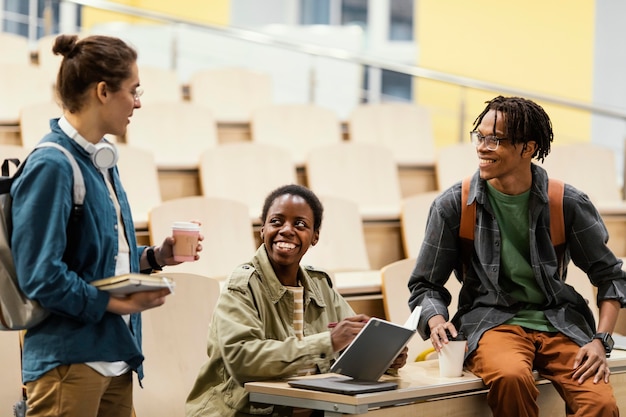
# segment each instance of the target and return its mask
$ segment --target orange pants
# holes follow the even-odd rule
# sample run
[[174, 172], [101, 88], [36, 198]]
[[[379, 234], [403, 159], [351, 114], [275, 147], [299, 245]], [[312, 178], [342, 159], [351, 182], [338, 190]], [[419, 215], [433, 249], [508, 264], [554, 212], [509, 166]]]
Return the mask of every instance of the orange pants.
[[594, 385], [593, 378], [587, 378], [582, 385], [572, 378], [574, 372], [573, 365], [579, 346], [561, 333], [550, 333], [530, 330], [514, 325], [501, 325], [484, 333], [479, 342], [478, 348], [468, 359], [466, 365], [469, 370], [482, 379], [489, 388], [487, 400], [494, 417], [507, 416], [538, 416], [539, 412], [536, 400], [539, 394], [532, 372], [534, 368], [542, 377], [551, 381], [565, 402], [567, 416], [589, 417], [594, 416], [600, 417], [619, 416], [619, 412], [611, 385], [602, 381]]
[[118, 377], [105, 377], [86, 365], [82, 364], [73, 364], [71, 365], [63, 365], [51, 370], [38, 379], [26, 384], [28, 412], [27, 417], [59, 416], [70, 417], [131, 417], [132, 411], [132, 371]]

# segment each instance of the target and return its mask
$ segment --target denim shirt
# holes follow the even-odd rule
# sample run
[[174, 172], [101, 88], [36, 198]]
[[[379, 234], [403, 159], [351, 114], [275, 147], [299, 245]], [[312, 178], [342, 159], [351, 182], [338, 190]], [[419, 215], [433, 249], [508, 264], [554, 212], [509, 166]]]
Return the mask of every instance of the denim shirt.
[[[106, 311], [110, 295], [90, 285], [90, 281], [115, 275], [116, 258], [118, 251], [117, 215], [103, 176], [92, 162], [89, 154], [58, 127], [58, 118], [50, 121], [52, 131], [41, 140], [56, 142], [68, 149], [75, 158], [84, 177], [86, 192], [82, 215], [78, 217], [75, 224], [69, 224], [72, 208], [73, 175], [71, 166], [65, 155], [56, 149], [46, 148], [36, 150], [29, 156], [22, 173], [11, 187], [13, 229], [11, 242], [19, 284], [28, 297], [36, 300], [52, 314], [40, 324], [26, 332], [23, 350], [23, 382], [32, 381], [59, 365], [97, 361], [126, 361], [142, 378], [141, 327], [139, 314], [132, 314], [130, 330], [121, 316]], [[139, 272], [139, 259], [144, 247], [137, 247], [133, 222], [127, 198], [116, 167], [109, 170], [119, 203], [126, 236], [130, 249], [130, 272]]]
[[[463, 276], [459, 234], [461, 203], [461, 182], [457, 183], [438, 196], [431, 206], [424, 240], [414, 269], [409, 279], [410, 298], [409, 303], [410, 309], [421, 304], [422, 308], [418, 329], [424, 339], [430, 337], [429, 319], [439, 313], [449, 320], [447, 307], [451, 300], [451, 294], [443, 287], [453, 272], [463, 283], [459, 296], [459, 310], [451, 322], [468, 336], [468, 357], [475, 349], [482, 334], [487, 330], [503, 323], [514, 316], [523, 307], [499, 286], [500, 260], [500, 237], [498, 225], [487, 197], [486, 183], [476, 171], [471, 181], [468, 204], [476, 201], [476, 219], [474, 249], [466, 276]], [[547, 185], [548, 177], [544, 169], [532, 163], [532, 183], [529, 201], [529, 225], [530, 261], [538, 286], [546, 297], [546, 304], [539, 307], [553, 326], [581, 346], [589, 342], [596, 331], [594, 319], [583, 297], [566, 283], [566, 270], [561, 277], [558, 271], [557, 257], [550, 238]], [[584, 193], [566, 184], [564, 194], [563, 207], [566, 233], [565, 266], [571, 261], [588, 275], [591, 283], [598, 288], [597, 301], [612, 299], [619, 301], [623, 308], [626, 304], [626, 275], [622, 268], [622, 263], [607, 247], [608, 233], [599, 213]]]

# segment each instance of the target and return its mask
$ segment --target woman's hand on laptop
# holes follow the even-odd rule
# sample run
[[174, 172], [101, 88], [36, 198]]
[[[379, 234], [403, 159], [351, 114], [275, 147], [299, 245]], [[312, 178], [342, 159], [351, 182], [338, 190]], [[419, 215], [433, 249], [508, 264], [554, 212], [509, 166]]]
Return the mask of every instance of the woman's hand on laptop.
[[331, 328], [330, 333], [333, 350], [337, 352], [342, 350], [349, 345], [352, 341], [365, 325], [370, 318], [369, 316], [363, 314], [359, 314], [352, 317], [348, 317], [339, 322]]

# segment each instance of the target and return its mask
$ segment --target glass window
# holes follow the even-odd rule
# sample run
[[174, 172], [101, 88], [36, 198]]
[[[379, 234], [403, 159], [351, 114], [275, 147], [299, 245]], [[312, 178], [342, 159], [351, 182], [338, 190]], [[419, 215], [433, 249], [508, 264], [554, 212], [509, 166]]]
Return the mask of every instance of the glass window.
[[389, 34], [389, 40], [396, 41], [412, 41], [414, 37], [413, 28], [413, 12], [414, 0], [389, 0], [390, 9]]
[[330, 24], [330, 0], [301, 0], [300, 5], [301, 9], [300, 16], [300, 22], [302, 25], [325, 24]]
[[400, 73], [387, 70], [382, 70], [382, 94], [381, 101], [412, 101], [412, 76], [407, 74]]
[[348, 25], [355, 24], [361, 26], [364, 30], [367, 28], [368, 16], [368, 0], [343, 0], [341, 6], [341, 25]]
[[[29, 2], [22, 0], [4, 0], [4, 9], [3, 30], [7, 32], [27, 36], [29, 35]], [[37, 39], [43, 36], [47, 33], [58, 33], [59, 29], [59, 16], [60, 0], [38, 0], [37, 5]]]

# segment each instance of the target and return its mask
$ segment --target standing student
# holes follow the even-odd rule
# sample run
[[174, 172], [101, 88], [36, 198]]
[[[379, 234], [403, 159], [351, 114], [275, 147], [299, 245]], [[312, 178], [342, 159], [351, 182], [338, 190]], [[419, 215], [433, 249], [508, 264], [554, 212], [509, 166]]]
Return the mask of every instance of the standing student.
[[[348, 345], [369, 319], [365, 314], [356, 315], [345, 299], [332, 288], [330, 277], [323, 271], [299, 264], [303, 256], [319, 240], [323, 211], [322, 204], [312, 191], [300, 185], [286, 185], [275, 190], [266, 197], [262, 212], [261, 244], [251, 261], [236, 268], [229, 278], [215, 308], [208, 338], [208, 361], [202, 368], [187, 401], [185, 414], [189, 417], [236, 417], [263, 415], [276, 417], [292, 415], [292, 409], [264, 404], [251, 403], [243, 385], [248, 382], [328, 372], [337, 353]], [[406, 350], [396, 360], [391, 367], [400, 368], [406, 361]]]
[[12, 247], [20, 285], [27, 296], [37, 301], [51, 313], [42, 323], [26, 332], [23, 347], [23, 381], [26, 385], [28, 416], [103, 417], [132, 416], [132, 370], [142, 377], [141, 327], [140, 312], [163, 304], [170, 290], [139, 292], [121, 298], [113, 297], [89, 284], [94, 280], [127, 273], [150, 272], [175, 263], [172, 252], [173, 237], [168, 237], [157, 247], [138, 246], [129, 205], [115, 164], [117, 157], [115, 147], [102, 138], [107, 134], [123, 136], [134, 110], [140, 108], [141, 91], [135, 51], [118, 38], [93, 36], [78, 40], [77, 36], [61, 35], [56, 38], [52, 51], [63, 56], [56, 84], [57, 94], [63, 106], [63, 117], [50, 121], [51, 131], [41, 140], [59, 143], [75, 157], [85, 180], [86, 195], [82, 210], [76, 213], [72, 206], [73, 174], [66, 156], [56, 149], [45, 148], [36, 150], [28, 159], [21, 174], [12, 185], [13, 209]]
[[[537, 389], [533, 375], [533, 370], [552, 382], [565, 401], [568, 416], [617, 416], [619, 412], [609, 379], [610, 371], [606, 357], [610, 353], [611, 337], [620, 308], [626, 304], [626, 282], [621, 261], [607, 248], [608, 233], [597, 210], [584, 193], [566, 184], [563, 199], [566, 244], [564, 258], [564, 267], [571, 260], [587, 274], [592, 284], [596, 286], [599, 317], [597, 326], [585, 301], [560, 273], [557, 254], [551, 242], [547, 171], [530, 161], [535, 158], [541, 161], [548, 155], [553, 136], [550, 118], [538, 104], [523, 98], [499, 96], [490, 101], [476, 120], [470, 137], [476, 147], [478, 169], [471, 179], [468, 204], [476, 204], [475, 235], [470, 253], [462, 253], [459, 235], [461, 207], [461, 182], [443, 192], [432, 204], [422, 248], [409, 281], [411, 308], [422, 306], [419, 331], [424, 339], [429, 338], [438, 352], [447, 342], [446, 329], [454, 336], [461, 330], [468, 336], [467, 368], [482, 379], [489, 388], [487, 399], [494, 416], [538, 416]], [[450, 293], [443, 287], [453, 270], [462, 281], [457, 314], [450, 320], [447, 307], [450, 303]]]

